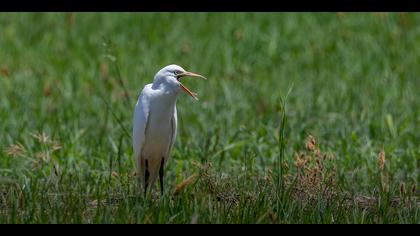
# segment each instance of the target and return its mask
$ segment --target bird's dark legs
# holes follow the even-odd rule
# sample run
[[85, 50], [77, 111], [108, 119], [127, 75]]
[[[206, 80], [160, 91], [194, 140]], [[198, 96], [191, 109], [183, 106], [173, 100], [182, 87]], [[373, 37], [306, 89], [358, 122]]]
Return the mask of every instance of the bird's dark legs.
[[148, 186], [149, 182], [149, 178], [150, 174], [148, 168], [148, 160], [146, 160], [145, 163], [145, 186], [144, 195], [146, 196]]
[[162, 158], [160, 167], [159, 172], [160, 185], [161, 191], [161, 195], [163, 195], [163, 191], [164, 189], [163, 185], [164, 169], [164, 158]]

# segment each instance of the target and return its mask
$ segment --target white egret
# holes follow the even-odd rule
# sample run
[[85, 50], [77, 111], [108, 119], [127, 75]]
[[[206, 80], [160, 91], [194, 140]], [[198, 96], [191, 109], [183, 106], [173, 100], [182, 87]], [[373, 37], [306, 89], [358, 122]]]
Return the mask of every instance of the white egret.
[[153, 83], [146, 85], [139, 96], [134, 112], [133, 121], [133, 132], [132, 137], [134, 156], [137, 172], [140, 181], [144, 188], [145, 195], [149, 185], [153, 186], [159, 174], [161, 192], [163, 195], [163, 187], [164, 167], [168, 160], [172, 146], [174, 143], [177, 130], [177, 116], [176, 103], [177, 95], [182, 91], [186, 93], [196, 100], [198, 100], [195, 93], [192, 92], [180, 82], [180, 79], [186, 76], [196, 77], [206, 79], [201, 75], [186, 71], [181, 67], [177, 65], [168, 65], [160, 70], [154, 77]]

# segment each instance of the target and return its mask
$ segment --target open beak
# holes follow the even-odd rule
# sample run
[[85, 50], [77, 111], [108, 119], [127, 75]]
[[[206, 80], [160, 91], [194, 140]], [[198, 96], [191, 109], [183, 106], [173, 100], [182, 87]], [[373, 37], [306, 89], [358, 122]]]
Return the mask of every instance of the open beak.
[[[189, 76], [190, 77], [195, 77], [205, 79], [207, 79], [203, 76], [195, 73], [189, 72], [185, 72], [177, 75], [177, 79], [178, 81], [183, 77]], [[197, 95], [196, 93], [192, 92], [185, 86], [180, 82], [181, 89], [186, 93], [196, 100], [198, 100]]]

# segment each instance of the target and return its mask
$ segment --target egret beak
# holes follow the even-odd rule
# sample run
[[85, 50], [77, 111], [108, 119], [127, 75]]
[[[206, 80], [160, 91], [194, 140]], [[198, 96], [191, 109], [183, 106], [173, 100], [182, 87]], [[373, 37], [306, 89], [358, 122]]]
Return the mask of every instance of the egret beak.
[[[195, 73], [189, 72], [185, 72], [177, 75], [177, 79], [178, 81], [183, 77], [189, 76], [192, 77], [196, 77], [204, 79], [207, 79], [203, 76]], [[185, 86], [180, 82], [181, 89], [186, 93], [196, 100], [198, 101], [197, 94], [192, 92]]]
[[195, 77], [201, 78], [207, 80], [205, 79], [208, 79], [203, 76], [192, 72], [183, 72], [185, 73], [181, 73], [177, 75], [178, 80], [179, 79], [186, 76]]

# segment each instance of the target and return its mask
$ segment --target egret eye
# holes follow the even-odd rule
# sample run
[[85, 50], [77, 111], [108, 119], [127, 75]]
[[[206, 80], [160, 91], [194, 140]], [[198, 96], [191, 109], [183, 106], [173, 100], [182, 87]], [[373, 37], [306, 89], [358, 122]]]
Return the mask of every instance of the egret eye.
[[182, 73], [179, 71], [174, 71], [175, 76], [178, 81], [179, 79], [178, 75]]

